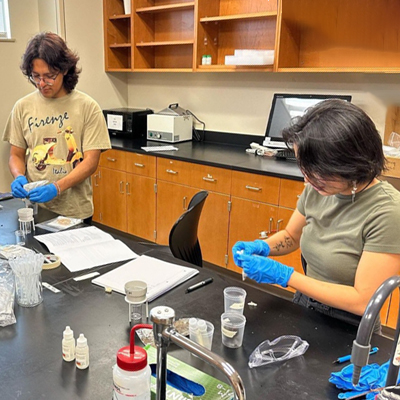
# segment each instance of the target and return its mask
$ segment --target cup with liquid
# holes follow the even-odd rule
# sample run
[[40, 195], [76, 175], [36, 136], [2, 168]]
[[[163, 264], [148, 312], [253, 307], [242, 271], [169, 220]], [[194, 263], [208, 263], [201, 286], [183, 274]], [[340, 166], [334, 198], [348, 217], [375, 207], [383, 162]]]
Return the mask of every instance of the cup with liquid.
[[221, 324], [222, 344], [227, 347], [232, 348], [238, 348], [242, 346], [244, 333], [245, 329], [246, 320], [245, 316], [236, 312], [229, 312], [221, 314]]

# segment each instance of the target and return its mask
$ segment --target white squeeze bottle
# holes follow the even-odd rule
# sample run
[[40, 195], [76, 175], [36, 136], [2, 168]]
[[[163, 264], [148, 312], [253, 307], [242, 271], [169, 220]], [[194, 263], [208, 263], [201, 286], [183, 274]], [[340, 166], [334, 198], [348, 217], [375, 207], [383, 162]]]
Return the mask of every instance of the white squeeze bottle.
[[63, 360], [67, 361], [68, 362], [73, 361], [75, 358], [75, 340], [73, 334], [73, 330], [70, 329], [70, 326], [66, 326], [66, 327], [63, 333], [62, 348]]
[[87, 344], [87, 340], [84, 335], [82, 332], [77, 340], [76, 351], [76, 367], [80, 369], [86, 369], [89, 365], [89, 348]]
[[147, 353], [143, 348], [134, 345], [134, 336], [136, 329], [152, 329], [152, 326], [147, 324], [138, 324], [132, 328], [130, 336], [130, 345], [120, 349], [117, 354], [117, 363], [113, 369], [113, 400], [126, 400], [130, 399], [139, 400], [151, 400], [151, 369], [147, 361]]

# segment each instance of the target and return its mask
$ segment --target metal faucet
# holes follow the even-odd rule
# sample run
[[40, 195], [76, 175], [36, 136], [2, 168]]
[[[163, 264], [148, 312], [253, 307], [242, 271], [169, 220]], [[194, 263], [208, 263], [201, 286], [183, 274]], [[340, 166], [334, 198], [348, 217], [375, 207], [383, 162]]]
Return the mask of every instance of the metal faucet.
[[155, 341], [157, 348], [156, 385], [156, 400], [166, 400], [167, 352], [170, 341], [196, 355], [200, 358], [223, 372], [229, 380], [236, 394], [235, 398], [239, 400], [246, 400], [245, 389], [241, 378], [235, 369], [221, 357], [176, 332], [173, 324], [175, 320], [175, 312], [172, 308], [165, 306], [159, 306], [152, 309], [150, 313], [150, 319], [154, 324], [153, 329]]
[[[384, 303], [389, 296], [396, 288], [400, 286], [400, 276], [394, 276], [384, 281], [376, 291], [369, 302], [361, 320], [358, 330], [356, 338], [353, 342], [351, 361], [354, 365], [352, 380], [353, 385], [358, 385], [362, 367], [367, 365], [371, 346], [370, 347], [370, 342], [375, 322]], [[396, 385], [399, 368], [399, 366], [394, 365], [393, 361], [395, 356], [397, 344], [399, 339], [400, 327], [400, 312], [399, 314], [395, 335], [395, 339], [393, 343], [389, 366], [387, 377], [385, 386], [391, 386]]]

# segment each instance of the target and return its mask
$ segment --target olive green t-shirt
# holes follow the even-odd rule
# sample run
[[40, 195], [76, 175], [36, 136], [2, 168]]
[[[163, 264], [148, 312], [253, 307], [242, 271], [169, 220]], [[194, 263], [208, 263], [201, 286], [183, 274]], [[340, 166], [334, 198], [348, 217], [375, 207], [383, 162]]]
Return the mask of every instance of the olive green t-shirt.
[[[311, 277], [322, 281], [353, 286], [358, 264], [363, 251], [400, 254], [400, 192], [387, 182], [383, 181], [356, 195], [353, 204], [351, 195], [343, 195], [321, 196], [310, 184], [306, 186], [297, 203], [297, 209], [306, 219], [306, 225], [303, 230], [300, 242], [301, 251], [307, 262], [307, 275]], [[384, 265], [376, 265], [375, 269], [384, 268]]]
[[[103, 150], [111, 147], [107, 126], [101, 108], [91, 97], [77, 90], [59, 98], [51, 99], [45, 98], [37, 90], [17, 101], [10, 115], [2, 139], [13, 145], [27, 150], [26, 163], [26, 176], [29, 182], [44, 180], [51, 182], [59, 180], [70, 173], [83, 159], [84, 152], [91, 150]], [[90, 176], [81, 183], [61, 193], [62, 194], [51, 201], [40, 205], [61, 215], [83, 219], [91, 216], [93, 212], [92, 190]]]

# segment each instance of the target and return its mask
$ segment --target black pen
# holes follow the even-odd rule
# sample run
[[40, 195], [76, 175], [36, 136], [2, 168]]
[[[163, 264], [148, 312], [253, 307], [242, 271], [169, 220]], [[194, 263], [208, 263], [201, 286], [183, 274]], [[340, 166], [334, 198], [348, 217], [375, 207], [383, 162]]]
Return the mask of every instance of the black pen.
[[207, 278], [207, 279], [187, 288], [186, 291], [186, 293], [189, 293], [204, 286], [213, 282], [213, 278]]

